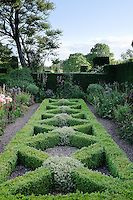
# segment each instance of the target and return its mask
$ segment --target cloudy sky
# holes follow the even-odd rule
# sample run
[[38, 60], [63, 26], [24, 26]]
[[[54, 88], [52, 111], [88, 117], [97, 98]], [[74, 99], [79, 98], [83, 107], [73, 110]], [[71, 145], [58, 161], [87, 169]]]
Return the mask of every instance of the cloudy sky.
[[58, 51], [60, 59], [64, 59], [68, 58], [71, 53], [81, 52], [85, 54], [89, 53], [90, 49], [97, 43], [105, 43], [109, 45], [116, 58], [120, 58], [121, 53], [125, 51], [129, 48], [131, 49], [131, 43], [133, 39], [133, 0], [52, 0], [55, 4], [56, 8], [50, 16], [49, 20], [53, 27], [54, 28], [58, 28], [62, 30], [63, 34], [61, 38], [61, 45]]

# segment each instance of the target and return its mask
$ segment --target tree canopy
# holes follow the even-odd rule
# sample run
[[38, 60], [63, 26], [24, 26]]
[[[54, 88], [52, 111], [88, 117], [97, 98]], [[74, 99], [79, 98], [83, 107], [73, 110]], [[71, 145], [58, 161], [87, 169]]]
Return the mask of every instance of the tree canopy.
[[71, 54], [68, 59], [63, 62], [63, 71], [66, 72], [80, 72], [80, 68], [83, 64], [84, 65], [88, 66], [88, 69], [91, 69], [91, 65], [90, 64], [87, 60], [83, 54], [79, 53], [74, 53], [76, 54]]
[[1, 64], [3, 62], [8, 62], [10, 59], [13, 53], [12, 54], [12, 50], [7, 46], [9, 45], [3, 45], [0, 41], [0, 60]]
[[121, 54], [121, 57], [123, 61], [133, 61], [133, 50], [129, 49], [126, 51], [126, 52]]
[[93, 65], [93, 59], [96, 57], [106, 57], [113, 58], [114, 54], [112, 52], [111, 54], [110, 47], [106, 44], [102, 43], [98, 43], [94, 45], [95, 46], [91, 48], [90, 53], [86, 55], [87, 60]]
[[48, 55], [49, 55], [53, 54], [53, 50], [59, 47], [59, 35], [61, 34], [60, 30], [53, 30], [48, 22], [48, 17], [50, 13], [54, 8], [54, 4], [52, 2], [44, 0], [14, 0], [4, 1], [4, 0], [0, 2], [0, 36], [3, 37], [7, 36], [10, 42], [15, 44], [17, 48], [18, 53], [19, 57], [22, 67], [29, 66], [27, 67], [33, 68], [44, 58]]

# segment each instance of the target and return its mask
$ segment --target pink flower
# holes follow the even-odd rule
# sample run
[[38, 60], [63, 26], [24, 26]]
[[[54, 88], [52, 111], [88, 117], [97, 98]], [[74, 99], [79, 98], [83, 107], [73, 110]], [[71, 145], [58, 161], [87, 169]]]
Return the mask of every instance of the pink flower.
[[7, 104], [11, 102], [12, 102], [12, 98], [8, 96], [8, 97], [5, 98]]
[[0, 103], [2, 104], [6, 104], [6, 100], [4, 98], [0, 97]]

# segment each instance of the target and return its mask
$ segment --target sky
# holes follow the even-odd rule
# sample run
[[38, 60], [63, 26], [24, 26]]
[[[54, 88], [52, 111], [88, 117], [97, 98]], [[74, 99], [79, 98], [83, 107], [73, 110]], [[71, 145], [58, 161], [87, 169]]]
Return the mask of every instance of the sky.
[[62, 60], [68, 58], [70, 54], [78, 52], [85, 54], [89, 53], [91, 48], [97, 43], [104, 43], [108, 44], [111, 50], [115, 55], [115, 59], [119, 59], [122, 52], [125, 52], [128, 48], [132, 49], [131, 44], [133, 37], [133, 0], [51, 0], [56, 6], [55, 10], [51, 13], [49, 17], [49, 21], [54, 29], [58, 29], [62, 30], [62, 35], [60, 38], [61, 45], [57, 52], [58, 52], [59, 56], [58, 57]]

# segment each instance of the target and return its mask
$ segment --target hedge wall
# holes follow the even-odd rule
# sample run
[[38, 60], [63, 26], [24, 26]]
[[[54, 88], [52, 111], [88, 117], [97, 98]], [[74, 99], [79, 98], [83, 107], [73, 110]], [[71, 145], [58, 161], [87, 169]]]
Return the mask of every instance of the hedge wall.
[[66, 79], [68, 75], [72, 75], [72, 80], [74, 83], [79, 85], [85, 92], [89, 84], [103, 82], [108, 83], [112, 83], [115, 81], [120, 82], [124, 82], [128, 81], [129, 82], [133, 82], [133, 62], [127, 62], [129, 63], [125, 63], [117, 65], [106, 65], [104, 68], [104, 73], [98, 73], [94, 74], [85, 72], [77, 73], [38, 73], [40, 74], [34, 73], [33, 76], [34, 79], [38, 85], [42, 86], [46, 79], [46, 88], [49, 89], [56, 91], [57, 87], [57, 77], [61, 77], [64, 79]]
[[127, 81], [129, 82], [133, 82], [133, 62], [127, 62], [129, 63], [125, 63], [116, 65], [108, 65], [104, 67], [104, 70], [107, 75], [108, 79], [111, 81], [123, 82]]
[[44, 77], [47, 76], [46, 88], [48, 89], [52, 89], [52, 90], [56, 91], [57, 87], [57, 77], [63, 77], [61, 78], [65, 79], [69, 76], [72, 75], [73, 78], [72, 79], [74, 83], [79, 85], [85, 92], [89, 84], [94, 83], [105, 82], [109, 82], [109, 81], [106, 74], [100, 73], [95, 74], [91, 74], [84, 72], [81, 73], [53, 73], [55, 74], [49, 73], [44, 73], [46, 74], [42, 73], [38, 74], [34, 73], [33, 76], [34, 79], [38, 85], [42, 85], [44, 81]]

